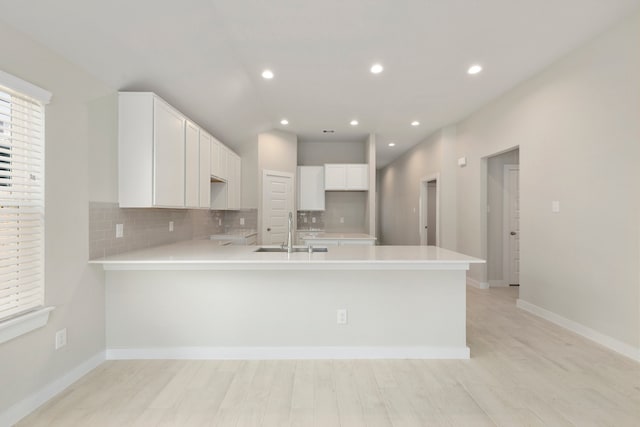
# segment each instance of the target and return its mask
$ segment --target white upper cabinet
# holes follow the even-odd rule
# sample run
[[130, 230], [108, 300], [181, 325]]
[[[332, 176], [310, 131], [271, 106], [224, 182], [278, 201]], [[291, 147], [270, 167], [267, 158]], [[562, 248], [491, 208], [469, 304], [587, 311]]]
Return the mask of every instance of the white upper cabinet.
[[185, 207], [190, 208], [199, 208], [200, 186], [199, 166], [200, 158], [200, 129], [193, 123], [187, 120], [186, 124], [185, 145]]
[[241, 160], [239, 156], [233, 152], [227, 150], [227, 156], [228, 174], [227, 181], [228, 191], [227, 196], [228, 198], [227, 209], [240, 209], [241, 205]]
[[118, 103], [118, 154], [119, 176], [119, 203], [121, 207], [148, 207], [187, 208], [209, 207], [209, 202], [206, 198], [201, 202], [202, 194], [209, 196], [210, 144], [200, 144], [201, 131], [199, 127], [152, 92], [120, 92]]
[[327, 164], [324, 166], [325, 178], [325, 191], [367, 191], [369, 188], [368, 176], [369, 178], [369, 166], [366, 164]]
[[325, 211], [325, 168], [322, 166], [300, 166], [297, 168], [298, 174], [298, 181], [297, 179], [298, 192], [297, 196], [298, 210], [313, 211]]
[[199, 203], [199, 207], [209, 209], [210, 207], [210, 181], [211, 173], [210, 175], [211, 149], [212, 137], [208, 134], [201, 130], [199, 140], [199, 198], [198, 196]]
[[213, 175], [218, 178], [215, 182], [211, 182], [211, 209], [220, 210], [237, 210], [241, 208], [241, 158], [235, 153], [222, 144], [220, 144], [220, 151], [224, 153], [222, 157], [226, 166], [225, 176], [223, 181], [219, 180], [224, 177], [217, 175]]
[[230, 150], [224, 145], [220, 143], [219, 156], [219, 173], [218, 177], [223, 180], [227, 180], [229, 177], [228, 170], [229, 172], [229, 167], [228, 163]]
[[152, 93], [134, 93], [121, 93], [119, 97], [119, 139], [118, 152], [119, 174], [119, 202], [121, 207], [185, 207], [185, 119], [181, 114]]
[[211, 144], [210, 170], [210, 175], [220, 179], [220, 152], [222, 144], [214, 137], [212, 137]]

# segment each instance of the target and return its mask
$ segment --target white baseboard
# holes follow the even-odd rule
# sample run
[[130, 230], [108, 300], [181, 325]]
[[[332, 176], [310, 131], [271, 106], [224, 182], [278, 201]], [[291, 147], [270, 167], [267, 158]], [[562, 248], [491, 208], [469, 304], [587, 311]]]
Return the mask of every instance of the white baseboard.
[[311, 359], [470, 359], [470, 351], [469, 347], [449, 348], [420, 346], [414, 347], [332, 347], [327, 346], [323, 347], [182, 347], [160, 348], [112, 349], [106, 349], [106, 360], [157, 359], [173, 359], [196, 360], [202, 359], [217, 360], [272, 360]]
[[9, 426], [13, 425], [34, 411], [43, 404], [63, 391], [72, 384], [97, 367], [105, 361], [105, 352], [100, 352], [65, 374], [61, 377], [45, 386], [40, 390], [13, 405], [0, 415], [0, 426]]
[[636, 348], [609, 336], [596, 331], [577, 322], [571, 320], [521, 299], [517, 299], [517, 307], [544, 319], [584, 337], [620, 354], [636, 361], [640, 362], [640, 348]]
[[489, 287], [509, 287], [509, 285], [506, 281], [502, 280], [489, 280]]
[[485, 282], [481, 282], [474, 279], [467, 275], [466, 279], [467, 285], [469, 285], [476, 288], [483, 289], [488, 289], [489, 287], [489, 283]]

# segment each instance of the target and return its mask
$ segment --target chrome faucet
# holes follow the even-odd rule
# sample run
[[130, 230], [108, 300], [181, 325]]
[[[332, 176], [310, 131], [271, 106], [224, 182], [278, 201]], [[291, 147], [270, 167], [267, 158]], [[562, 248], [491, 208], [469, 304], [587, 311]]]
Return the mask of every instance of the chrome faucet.
[[293, 252], [293, 229], [292, 231], [293, 223], [293, 216], [292, 212], [289, 212], [288, 221], [288, 233], [286, 246], [288, 254]]

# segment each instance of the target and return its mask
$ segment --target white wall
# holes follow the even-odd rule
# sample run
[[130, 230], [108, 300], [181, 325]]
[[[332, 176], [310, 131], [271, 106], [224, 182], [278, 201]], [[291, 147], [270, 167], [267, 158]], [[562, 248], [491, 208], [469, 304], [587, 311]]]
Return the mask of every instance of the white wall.
[[292, 173], [293, 177], [292, 189], [293, 193], [293, 205], [295, 210], [296, 202], [297, 158], [297, 136], [292, 133], [276, 130], [273, 130], [259, 134], [257, 144], [258, 146], [257, 171], [258, 213], [258, 241], [261, 242], [262, 218], [262, 175], [264, 170], [267, 170]]
[[[383, 238], [388, 243], [414, 243], [415, 215], [411, 212], [416, 203], [414, 184], [420, 173], [439, 170], [451, 172], [451, 163], [458, 157], [467, 156], [468, 165], [463, 168], [454, 167], [456, 178], [457, 251], [476, 256], [485, 256], [487, 243], [482, 229], [486, 222], [485, 189], [486, 157], [516, 147], [520, 147], [521, 248], [520, 298], [637, 349], [640, 344], [640, 243], [639, 239], [640, 195], [635, 187], [640, 180], [640, 51], [640, 14], [636, 14], [456, 125], [455, 155], [447, 161], [437, 162], [442, 132], [438, 132], [382, 172]], [[486, 267], [473, 266], [470, 276], [480, 282], [487, 281]], [[561, 201], [561, 213], [552, 215], [550, 208], [553, 200]]]
[[455, 131], [448, 127], [433, 134], [422, 143], [413, 148], [391, 164], [379, 171], [380, 177], [380, 226], [382, 243], [386, 245], [420, 245], [419, 209], [420, 182], [423, 178], [439, 173], [440, 195], [440, 247], [456, 250], [456, 164], [454, 152], [455, 142]]
[[[116, 121], [115, 91], [105, 86], [59, 56], [4, 24], [0, 24], [0, 53], [3, 70], [52, 92], [52, 102], [46, 107], [46, 188], [45, 303], [56, 307], [47, 326], [0, 345], [0, 414], [105, 349], [104, 277], [100, 269], [88, 266], [88, 202], [93, 196], [97, 200], [115, 200], [117, 182], [114, 178]], [[67, 328], [68, 345], [58, 351], [54, 351], [54, 333], [61, 328]]]

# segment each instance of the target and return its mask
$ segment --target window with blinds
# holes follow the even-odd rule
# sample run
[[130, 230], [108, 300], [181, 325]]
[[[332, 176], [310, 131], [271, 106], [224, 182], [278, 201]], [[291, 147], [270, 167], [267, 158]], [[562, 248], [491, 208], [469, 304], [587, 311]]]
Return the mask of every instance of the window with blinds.
[[27, 96], [0, 85], [0, 322], [43, 306], [44, 302], [44, 125], [44, 105]]

